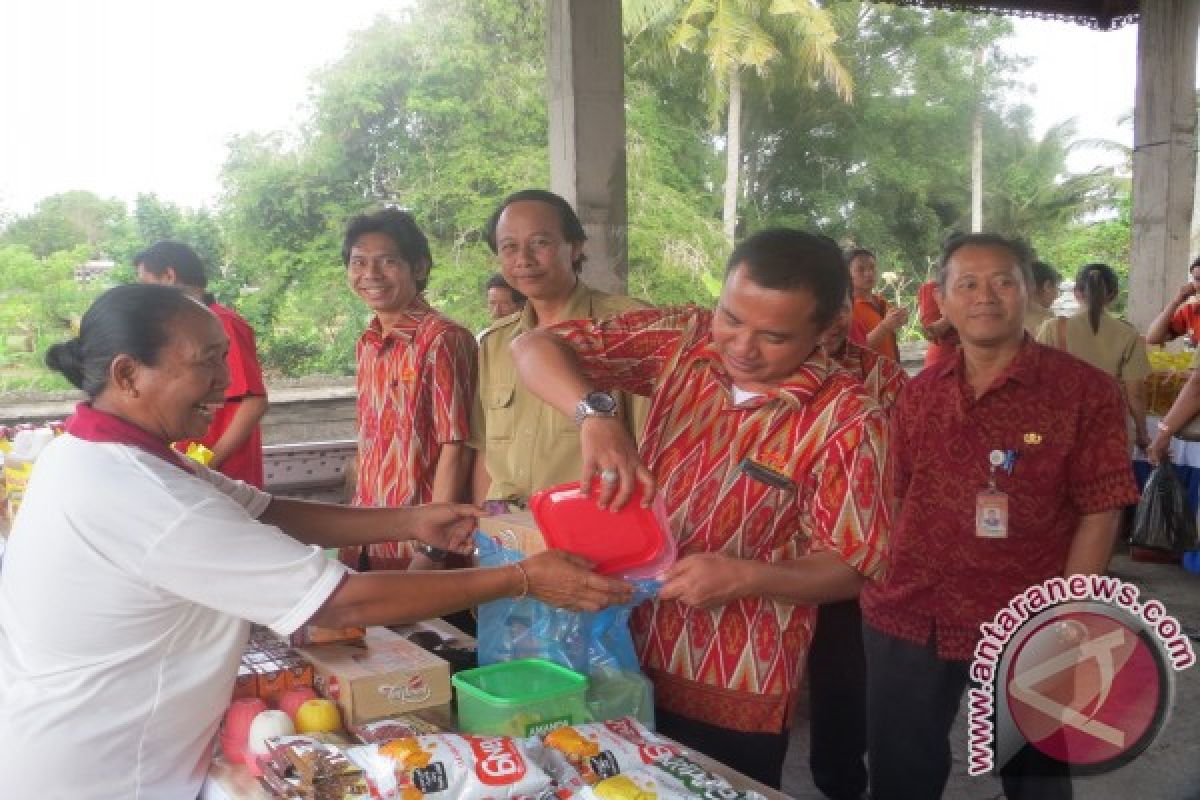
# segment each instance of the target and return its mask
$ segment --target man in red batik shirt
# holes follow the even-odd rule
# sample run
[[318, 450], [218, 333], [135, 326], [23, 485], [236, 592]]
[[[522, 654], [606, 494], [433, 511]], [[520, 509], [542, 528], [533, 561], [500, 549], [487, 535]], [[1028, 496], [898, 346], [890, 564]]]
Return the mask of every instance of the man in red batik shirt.
[[[969, 664], [983, 624], [1021, 592], [1054, 576], [1103, 573], [1108, 565], [1121, 508], [1138, 500], [1127, 449], [1122, 396], [1114, 379], [1062, 351], [1037, 344], [1024, 330], [1028, 286], [1032, 285], [1029, 253], [1023, 246], [992, 234], [971, 234], [948, 241], [939, 266], [939, 303], [962, 340], [957, 356], [925, 369], [905, 387], [892, 413], [897, 518], [887, 579], [867, 586], [861, 595], [868, 680], [870, 782], [873, 800], [928, 800], [942, 796], [952, 762], [948, 736], [968, 680]], [[1070, 798], [1069, 768], [1028, 745], [1000, 769], [1007, 797]]]
[[[403, 506], [465, 500], [471, 462], [468, 449], [469, 416], [476, 385], [476, 341], [469, 331], [430, 307], [422, 296], [433, 263], [427, 240], [410, 214], [391, 208], [351, 219], [344, 238], [342, 257], [350, 287], [375, 314], [356, 346], [358, 449], [354, 506]], [[435, 567], [445, 554], [417, 543], [388, 542], [368, 546], [342, 548], [342, 561], [361, 570]]]
[[[244, 481], [260, 489], [265, 488], [260, 421], [269, 406], [257, 356], [254, 331], [236, 312], [220, 304], [206, 291], [207, 278], [202, 261], [192, 248], [180, 242], [165, 240], [156, 243], [134, 257], [139, 282], [173, 285], [204, 304], [217, 316], [229, 341], [229, 349], [226, 358], [230, 379], [223, 406], [214, 410], [212, 423], [204, 437], [196, 441], [213, 453], [209, 466], [232, 478]], [[176, 443], [176, 447], [185, 451], [191, 440]]]
[[[891, 479], [882, 413], [855, 376], [836, 366], [818, 346], [819, 337], [840, 311], [848, 290], [848, 272], [833, 240], [790, 230], [771, 230], [747, 238], [731, 254], [718, 307], [712, 312], [693, 307], [628, 311], [604, 321], [578, 320], [523, 334], [512, 346], [520, 376], [533, 392], [581, 425], [582, 480], [599, 480], [599, 504], [618, 508], [628, 500], [637, 482], [662, 494], [680, 558], [664, 575], [660, 597], [637, 607], [630, 622], [640, 661], [655, 687], [656, 717], [662, 732], [767, 784], [778, 787], [816, 604], [855, 596], [864, 582], [884, 570], [890, 506], [885, 490]], [[640, 452], [616, 417], [611, 389], [652, 397]]]

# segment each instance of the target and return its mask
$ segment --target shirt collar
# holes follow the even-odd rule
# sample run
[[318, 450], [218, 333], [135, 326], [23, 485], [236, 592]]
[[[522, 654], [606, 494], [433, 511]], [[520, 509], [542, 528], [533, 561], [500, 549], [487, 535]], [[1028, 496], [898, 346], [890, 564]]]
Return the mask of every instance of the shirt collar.
[[[1038, 381], [1038, 370], [1041, 348], [1026, 332], [1023, 336], [1022, 343], [1014, 358], [998, 377], [988, 391], [1001, 387], [1010, 380], [1026, 385], [1036, 385]], [[952, 358], [947, 358], [935, 365], [936, 375], [940, 378], [946, 378], [955, 374], [965, 381], [965, 359], [964, 350], [960, 347]]]
[[[566, 302], [560, 321], [587, 319], [595, 319], [592, 305], [593, 295], [593, 290], [582, 281], [581, 277], [576, 274], [576, 283]], [[520, 314], [517, 324], [517, 332], [525, 332], [537, 328], [537, 323], [532, 303], [527, 302]]]
[[[835, 365], [819, 345], [794, 372], [758, 396], [736, 407], [743, 410], [757, 408], [777, 399], [790, 405], [798, 407], [808, 403], [824, 385]], [[732, 408], [732, 381], [722, 362], [710, 333], [708, 341], [701, 350], [698, 359], [709, 362], [719, 382], [725, 389], [728, 403]]]
[[76, 438], [99, 443], [116, 443], [140, 449], [186, 471], [191, 471], [183, 457], [165, 443], [148, 432], [130, 422], [112, 414], [98, 410], [85, 401], [76, 406], [75, 413], [65, 422], [65, 430]]
[[412, 341], [415, 337], [418, 326], [433, 309], [419, 294], [413, 300], [405, 310], [397, 322], [391, 326], [385, 331], [377, 315], [373, 317], [363, 335], [363, 340], [367, 343], [379, 348], [388, 344], [390, 340], [398, 338], [406, 341]]

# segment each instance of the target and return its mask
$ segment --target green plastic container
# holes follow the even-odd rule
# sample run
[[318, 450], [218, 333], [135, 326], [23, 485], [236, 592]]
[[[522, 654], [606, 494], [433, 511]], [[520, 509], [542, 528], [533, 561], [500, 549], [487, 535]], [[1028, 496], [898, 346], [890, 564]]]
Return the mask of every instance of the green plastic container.
[[459, 672], [451, 677], [457, 692], [459, 727], [465, 733], [522, 737], [543, 734], [555, 728], [592, 721], [586, 702], [588, 680], [585, 676], [552, 662], [541, 659], [521, 659]]

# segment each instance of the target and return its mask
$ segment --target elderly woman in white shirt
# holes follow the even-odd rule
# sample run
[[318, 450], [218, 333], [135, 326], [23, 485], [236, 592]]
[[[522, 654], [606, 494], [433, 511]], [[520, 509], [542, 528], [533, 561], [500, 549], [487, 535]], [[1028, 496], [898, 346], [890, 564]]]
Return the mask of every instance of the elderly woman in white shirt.
[[225, 334], [213, 314], [172, 287], [130, 284], [105, 292], [84, 315], [79, 338], [51, 348], [45, 360], [88, 394], [62, 435], [42, 453], [10, 536], [0, 588], [0, 781], [4, 797], [134, 798], [195, 798], [203, 778], [214, 734], [227, 703], [251, 621], [286, 636], [307, 622], [333, 627], [396, 623], [429, 618], [497, 599], [528, 594], [553, 605], [591, 610], [630, 599], [629, 585], [595, 575], [581, 559], [554, 551], [505, 567], [447, 572], [353, 574], [321, 550], [406, 537], [465, 554], [479, 513], [473, 506], [447, 504], [395, 509], [352, 508], [276, 498], [180, 458], [169, 444], [204, 433], [228, 380]]

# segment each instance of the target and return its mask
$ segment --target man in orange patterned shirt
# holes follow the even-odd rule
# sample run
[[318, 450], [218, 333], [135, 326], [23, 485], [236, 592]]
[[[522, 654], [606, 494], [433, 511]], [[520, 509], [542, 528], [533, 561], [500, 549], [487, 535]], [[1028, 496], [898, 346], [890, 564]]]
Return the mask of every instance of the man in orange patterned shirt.
[[[350, 287], [376, 314], [357, 343], [357, 413], [358, 435], [357, 477], [354, 506], [403, 506], [465, 499], [471, 463], [465, 443], [469, 432], [469, 416], [476, 385], [476, 343], [469, 331], [431, 308], [422, 296], [433, 263], [427, 241], [410, 214], [391, 208], [350, 220], [341, 250]], [[342, 548], [342, 561], [361, 570], [433, 567], [443, 554], [424, 547], [415, 555], [409, 543], [388, 542], [361, 548]]]
[[[882, 414], [856, 377], [834, 365], [817, 343], [840, 309], [848, 289], [848, 276], [837, 246], [829, 239], [789, 230], [772, 230], [748, 238], [729, 257], [724, 287], [715, 313], [692, 307], [630, 311], [604, 321], [579, 320], [524, 334], [512, 345], [519, 373], [531, 390], [564, 413], [574, 413], [581, 427], [584, 480], [600, 477], [600, 505], [623, 505], [637, 481], [662, 493], [681, 557], [664, 575], [660, 597], [635, 609], [631, 623], [641, 664], [655, 685], [657, 717], [661, 731], [769, 785], [778, 786], [816, 604], [856, 596], [864, 581], [883, 571], [891, 508], [885, 492], [891, 478]], [[604, 391], [618, 388], [653, 398], [639, 454], [619, 421], [605, 413]]]

